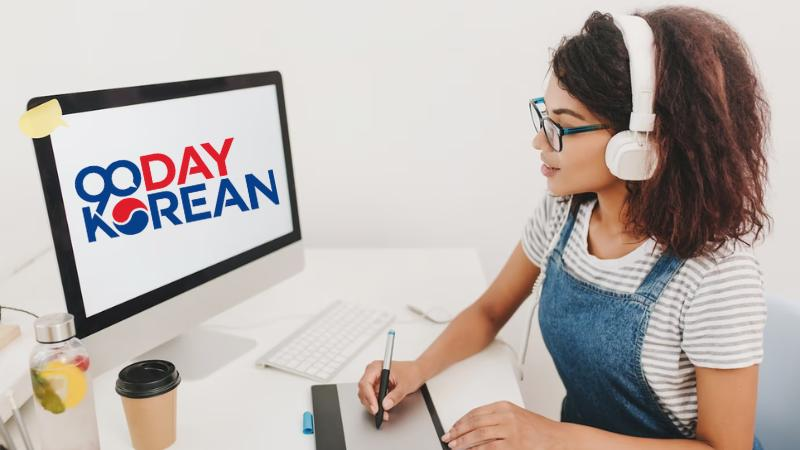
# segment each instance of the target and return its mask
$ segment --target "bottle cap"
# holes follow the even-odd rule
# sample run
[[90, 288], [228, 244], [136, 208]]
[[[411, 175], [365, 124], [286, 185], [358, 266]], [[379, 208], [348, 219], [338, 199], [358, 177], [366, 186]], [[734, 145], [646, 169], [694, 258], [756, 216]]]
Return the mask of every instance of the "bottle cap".
[[56, 343], [65, 341], [70, 339], [76, 335], [74, 318], [71, 314], [65, 313], [55, 313], [42, 316], [35, 320], [34, 324], [35, 332], [35, 339], [41, 343]]
[[313, 415], [309, 411], [305, 411], [303, 415], [303, 434], [309, 435], [314, 433], [313, 419]]
[[178, 386], [181, 380], [179, 373], [171, 362], [160, 360], [147, 360], [130, 364], [120, 371], [116, 383], [116, 392], [120, 395], [129, 398], [149, 398], [163, 394], [173, 389]]

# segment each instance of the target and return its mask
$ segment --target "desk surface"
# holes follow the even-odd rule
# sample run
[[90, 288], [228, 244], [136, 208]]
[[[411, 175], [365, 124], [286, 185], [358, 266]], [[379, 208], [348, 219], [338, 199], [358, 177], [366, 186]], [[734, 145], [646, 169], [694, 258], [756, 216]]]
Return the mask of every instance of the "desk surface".
[[[302, 412], [311, 409], [310, 380], [269, 368], [255, 367], [255, 360], [332, 300], [342, 299], [382, 308], [397, 314], [393, 326], [397, 331], [395, 358], [399, 360], [417, 357], [446, 326], [426, 321], [404, 307], [409, 299], [420, 298], [460, 310], [479, 296], [486, 286], [476, 252], [469, 249], [306, 249], [306, 269], [294, 277], [232, 308], [200, 325], [195, 332], [218, 332], [251, 341], [254, 345], [247, 351], [202, 379], [184, 379], [178, 391], [178, 440], [173, 448], [257, 448], [314, 449], [313, 436], [302, 435]], [[454, 366], [427, 383], [445, 429], [471, 408], [497, 400], [507, 400], [522, 405], [522, 399], [513, 371], [510, 352], [499, 343], [494, 343], [483, 352]], [[120, 366], [95, 378], [94, 389], [102, 448], [130, 448], [127, 428], [120, 401], [113, 386]], [[358, 381], [367, 362], [382, 358], [384, 342], [381, 338], [367, 345], [331, 382]], [[25, 416], [32, 417], [31, 402], [22, 409]]]

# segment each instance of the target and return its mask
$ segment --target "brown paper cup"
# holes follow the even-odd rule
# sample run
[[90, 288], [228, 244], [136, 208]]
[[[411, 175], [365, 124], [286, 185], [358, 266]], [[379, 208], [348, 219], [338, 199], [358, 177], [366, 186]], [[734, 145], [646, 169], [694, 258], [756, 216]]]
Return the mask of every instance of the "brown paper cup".
[[159, 360], [150, 360], [131, 364], [121, 371], [117, 380], [116, 389], [121, 398], [133, 447], [137, 450], [162, 450], [173, 444], [176, 440], [177, 398], [177, 387], [180, 382], [180, 376], [172, 363]]
[[137, 450], [162, 450], [173, 444], [176, 440], [177, 388], [155, 397], [141, 399], [122, 397], [122, 401], [133, 446]]

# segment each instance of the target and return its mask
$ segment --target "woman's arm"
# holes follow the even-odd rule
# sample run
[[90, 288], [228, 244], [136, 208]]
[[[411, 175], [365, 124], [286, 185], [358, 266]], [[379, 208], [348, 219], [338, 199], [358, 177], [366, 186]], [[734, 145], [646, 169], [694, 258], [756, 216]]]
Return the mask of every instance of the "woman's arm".
[[497, 333], [529, 295], [540, 270], [525, 254], [519, 242], [501, 271], [486, 291], [471, 305], [459, 314], [417, 360], [425, 380], [429, 379], [451, 365], [482, 350], [493, 340]]
[[633, 437], [583, 425], [557, 422], [508, 402], [500, 402], [476, 408], [455, 423], [442, 439], [453, 448], [474, 448], [478, 450], [497, 449], [575, 449], [654, 450], [669, 449], [696, 450], [731, 449], [751, 450], [753, 446], [758, 376], [758, 364], [746, 368], [726, 369], [696, 368], [698, 407], [698, 419], [695, 439], [661, 439]]
[[[391, 390], [383, 400], [384, 420], [389, 420], [389, 410], [411, 392], [417, 389], [428, 380], [452, 364], [478, 352], [487, 346], [494, 338], [500, 329], [529, 295], [540, 270], [523, 251], [522, 245], [518, 244], [501, 271], [491, 285], [476, 301], [456, 316], [448, 326], [416, 361], [397, 361], [393, 365], [389, 381]], [[368, 365], [359, 383], [359, 400], [373, 415], [378, 411], [377, 392], [380, 381], [382, 361], [376, 360]]]
[[696, 431], [697, 439], [707, 442], [714, 449], [751, 449], [753, 445], [755, 422], [759, 364], [748, 367], [735, 369], [720, 369], [697, 367], [696, 372], [698, 404], [698, 419]]
[[567, 424], [563, 430], [564, 436], [573, 436], [566, 440], [566, 448], [627, 449], [731, 449], [751, 450], [753, 446], [758, 377], [758, 364], [747, 368], [733, 369], [716, 369], [696, 367], [698, 407], [698, 418], [696, 432], [696, 440], [665, 440], [636, 438], [612, 433], [584, 426]]

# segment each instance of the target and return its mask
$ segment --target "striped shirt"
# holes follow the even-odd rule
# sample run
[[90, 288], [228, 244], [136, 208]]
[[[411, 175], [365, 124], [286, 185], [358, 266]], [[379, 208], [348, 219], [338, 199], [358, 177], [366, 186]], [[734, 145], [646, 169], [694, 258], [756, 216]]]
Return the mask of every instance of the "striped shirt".
[[[730, 244], [713, 253], [688, 259], [671, 280], [653, 307], [642, 348], [641, 358], [645, 377], [666, 414], [687, 438], [695, 438], [697, 411], [695, 367], [721, 368], [725, 369], [746, 367], [761, 363], [763, 356], [763, 330], [766, 319], [766, 305], [760, 268], [749, 247]], [[613, 259], [599, 259], [587, 251], [588, 224], [596, 199], [582, 204], [578, 211], [575, 224], [564, 253], [564, 264], [570, 274], [604, 289], [618, 292], [633, 293], [656, 262], [662, 251], [651, 238], [624, 257]], [[552, 242], [560, 232], [569, 211], [569, 197], [554, 197], [547, 194], [524, 227], [522, 245], [527, 257], [539, 267]]]

